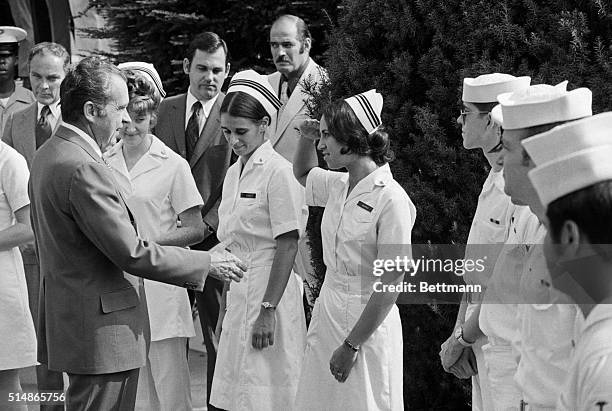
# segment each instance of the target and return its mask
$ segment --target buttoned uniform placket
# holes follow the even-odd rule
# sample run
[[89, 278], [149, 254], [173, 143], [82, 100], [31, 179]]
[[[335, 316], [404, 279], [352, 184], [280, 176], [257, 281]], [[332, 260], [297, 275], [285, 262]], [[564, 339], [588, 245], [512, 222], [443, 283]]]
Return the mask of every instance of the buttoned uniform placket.
[[[357, 183], [347, 197], [348, 185], [347, 179], [341, 198], [346, 198], [341, 204], [341, 217], [336, 228], [335, 243], [336, 249], [345, 246], [339, 243], [338, 234], [342, 227], [349, 227], [354, 224], [369, 224], [365, 232], [358, 238], [347, 238], [348, 241], [359, 241], [362, 253], [363, 246], [367, 244], [368, 238], [379, 213], [378, 201], [383, 190], [386, 185], [385, 174], [386, 169], [379, 168]], [[351, 331], [350, 326], [353, 322], [351, 318], [351, 306], [354, 302], [352, 296], [361, 295], [359, 302], [368, 302], [362, 300], [364, 296], [363, 288], [367, 281], [363, 277], [361, 261], [352, 262], [357, 268], [357, 272], [353, 273], [347, 266], [351, 261], [341, 261], [337, 256], [341, 253], [336, 253], [336, 265], [338, 272], [345, 276], [344, 291], [345, 322], [344, 327], [347, 334]], [[355, 220], [355, 216], [361, 209], [370, 213], [372, 219], [367, 223], [363, 223]]]

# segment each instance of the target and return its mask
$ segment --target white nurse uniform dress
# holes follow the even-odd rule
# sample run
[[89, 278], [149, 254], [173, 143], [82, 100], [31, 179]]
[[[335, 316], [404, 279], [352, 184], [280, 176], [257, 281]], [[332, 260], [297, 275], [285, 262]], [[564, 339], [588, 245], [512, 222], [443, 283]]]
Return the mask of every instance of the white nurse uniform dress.
[[274, 345], [260, 350], [252, 348], [252, 333], [253, 325], [259, 314], [270, 275], [270, 270], [276, 250], [275, 237], [297, 229], [302, 234], [306, 218], [303, 189], [294, 177], [291, 164], [273, 149], [269, 141], [265, 141], [250, 157], [241, 173], [242, 162], [238, 161], [229, 168], [223, 185], [222, 198], [219, 209], [219, 224], [218, 237], [222, 245], [246, 263], [248, 268], [243, 279], [238, 283], [231, 283], [226, 299], [226, 312], [223, 320], [210, 401], [214, 406], [227, 410], [292, 410], [303, 356], [306, 330], [300, 284], [297, 276], [292, 273], [276, 310], [276, 324]]
[[[27, 288], [24, 269], [20, 252], [17, 246], [9, 250], [0, 251], [0, 335], [4, 336], [0, 340], [0, 370], [16, 369], [31, 366], [37, 364], [37, 343], [34, 325], [29, 306]], [[28, 188], [29, 173], [26, 161], [18, 152], [3, 142], [0, 142], [0, 230], [4, 230], [15, 224], [14, 211], [29, 205]]]
[[352, 370], [344, 383], [337, 382], [331, 374], [329, 364], [333, 352], [343, 343], [360, 316], [373, 291], [373, 284], [377, 279], [372, 273], [373, 260], [385, 255], [385, 244], [409, 244], [417, 210], [403, 188], [393, 179], [389, 166], [385, 164], [361, 180], [347, 196], [349, 174], [313, 168], [308, 175], [306, 187], [306, 200], [309, 205], [325, 207], [321, 227], [324, 259], [327, 269], [325, 279], [313, 312], [294, 410], [403, 410], [403, 352], [402, 329], [397, 306], [393, 306], [386, 319], [361, 346]]

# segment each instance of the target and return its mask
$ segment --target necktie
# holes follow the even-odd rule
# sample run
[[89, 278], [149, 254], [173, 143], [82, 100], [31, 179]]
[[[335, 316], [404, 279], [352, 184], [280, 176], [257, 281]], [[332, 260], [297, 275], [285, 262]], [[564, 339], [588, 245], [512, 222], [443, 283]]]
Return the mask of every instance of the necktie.
[[49, 117], [51, 113], [49, 106], [45, 105], [41, 111], [40, 117], [37, 122], [35, 129], [36, 146], [37, 150], [51, 135], [52, 131]]
[[197, 100], [192, 107], [192, 114], [188, 121], [185, 133], [186, 137], [186, 158], [189, 162], [194, 151], [196, 145], [199, 138], [199, 120], [198, 120], [202, 107], [201, 103]]
[[281, 88], [279, 98], [283, 106], [286, 105], [287, 102], [289, 98], [288, 82], [286, 81], [282, 81], [281, 86]]

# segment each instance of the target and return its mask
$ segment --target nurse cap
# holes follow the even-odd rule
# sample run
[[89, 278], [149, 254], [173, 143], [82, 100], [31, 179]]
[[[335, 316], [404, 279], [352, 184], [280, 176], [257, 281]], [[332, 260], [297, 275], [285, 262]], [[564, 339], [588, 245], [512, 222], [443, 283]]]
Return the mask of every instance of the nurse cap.
[[474, 103], [491, 103], [497, 101], [497, 96], [503, 93], [519, 91], [529, 87], [531, 79], [529, 76], [517, 77], [508, 74], [500, 73], [492, 73], [479, 76], [475, 78], [465, 78], [463, 81], [463, 88], [462, 101]]
[[547, 206], [553, 201], [570, 193], [600, 182], [612, 179], [612, 121], [612, 112], [606, 112], [558, 126], [544, 133], [533, 136], [522, 141], [523, 146], [537, 166], [529, 172], [529, 176], [543, 205]]
[[250, 95], [259, 101], [270, 116], [275, 116], [282, 105], [267, 79], [267, 77], [263, 76], [252, 70], [245, 70], [235, 74], [231, 80], [227, 93], [236, 92], [240, 91]]
[[510, 93], [505, 93], [498, 96], [499, 104], [493, 108], [491, 113], [493, 120], [505, 129], [519, 129], [572, 120], [592, 115], [592, 92], [586, 88], [580, 88], [570, 91], [566, 90], [567, 80], [555, 86], [543, 84], [533, 85], [521, 91]]
[[161, 98], [164, 98], [166, 95], [161, 79], [153, 64], [148, 63], [144, 62], [123, 62], [125, 63], [120, 63], [117, 67], [122, 70], [128, 70], [137, 71], [142, 74], [150, 80], [155, 86], [160, 94]]
[[25, 30], [18, 27], [10, 26], [0, 26], [0, 45], [9, 43], [10, 44], [14, 43], [18, 43], [25, 39], [28, 33]]
[[381, 94], [377, 93], [375, 89], [370, 90], [345, 99], [369, 135], [382, 124], [380, 117], [383, 105], [383, 98]]

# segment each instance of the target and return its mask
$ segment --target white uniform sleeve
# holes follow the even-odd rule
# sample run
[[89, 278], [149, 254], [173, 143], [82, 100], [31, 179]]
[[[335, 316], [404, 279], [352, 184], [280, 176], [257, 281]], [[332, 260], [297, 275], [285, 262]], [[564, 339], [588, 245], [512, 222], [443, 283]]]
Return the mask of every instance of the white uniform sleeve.
[[393, 190], [383, 207], [378, 219], [376, 228], [377, 232], [377, 248], [378, 246], [377, 258], [382, 259], [389, 259], [399, 255], [402, 255], [411, 257], [411, 233], [416, 217], [416, 209], [406, 193], [399, 188]]
[[306, 200], [306, 204], [310, 206], [317, 206], [324, 207], [327, 203], [329, 195], [331, 184], [338, 179], [342, 177], [345, 173], [330, 171], [315, 166], [309, 173], [307, 177], [305, 194]]
[[586, 364], [581, 365], [582, 369], [580, 374], [582, 375], [578, 382], [578, 401], [577, 405], [579, 410], [612, 411], [612, 354], [602, 355], [590, 358]]
[[305, 220], [303, 211], [305, 207], [304, 200], [304, 189], [295, 178], [290, 167], [283, 167], [276, 170], [272, 175], [268, 183], [267, 190], [267, 195], [271, 227], [274, 239], [280, 235], [294, 230], [298, 230], [299, 234], [303, 234]]
[[178, 215], [191, 207], [204, 205], [203, 200], [198, 190], [190, 170], [188, 163], [183, 159], [179, 157], [175, 170], [175, 174], [170, 193], [170, 200], [172, 207]]
[[8, 204], [13, 212], [17, 211], [30, 203], [28, 195], [28, 187], [29, 173], [26, 160], [19, 153], [5, 145], [0, 151], [6, 159], [2, 168], [1, 177], [1, 188], [5, 193]]

